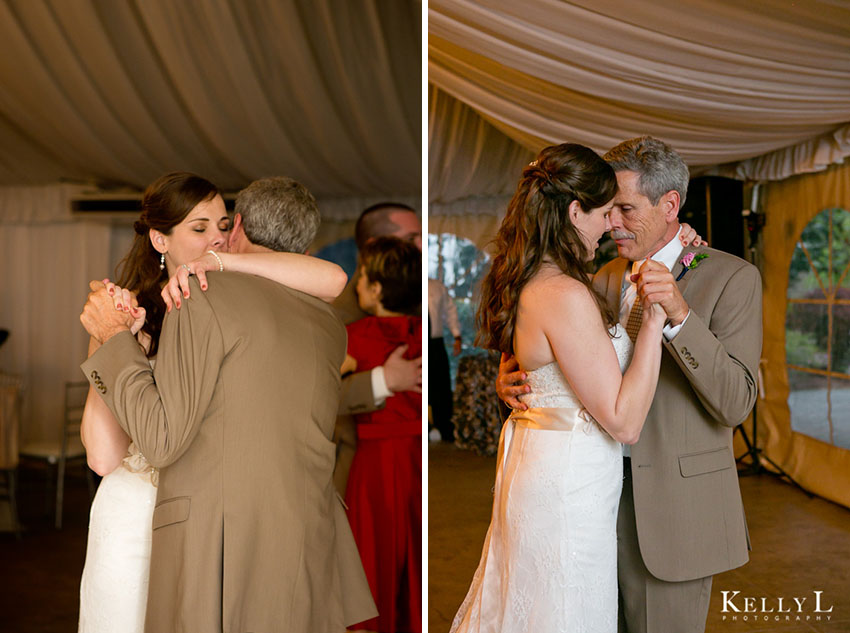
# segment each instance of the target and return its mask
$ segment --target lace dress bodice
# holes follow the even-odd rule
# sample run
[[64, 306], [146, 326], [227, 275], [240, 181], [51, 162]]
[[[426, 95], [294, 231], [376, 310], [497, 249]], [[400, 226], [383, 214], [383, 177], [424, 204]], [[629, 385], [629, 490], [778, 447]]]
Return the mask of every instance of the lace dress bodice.
[[[530, 407], [546, 407], [579, 408], [583, 406], [577, 397], [561, 371], [558, 362], [554, 361], [535, 369], [527, 372], [528, 377], [527, 382], [531, 388], [531, 393], [520, 395], [520, 400]], [[613, 329], [614, 335], [611, 340], [618, 358], [621, 372], [625, 371], [629, 364], [633, 350], [633, 345], [621, 324], [617, 324]]]

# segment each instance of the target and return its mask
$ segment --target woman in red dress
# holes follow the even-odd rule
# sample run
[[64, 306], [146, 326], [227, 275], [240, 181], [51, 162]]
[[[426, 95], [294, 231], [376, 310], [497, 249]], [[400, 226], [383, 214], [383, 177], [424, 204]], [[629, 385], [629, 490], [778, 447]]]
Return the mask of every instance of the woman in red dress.
[[[421, 393], [409, 391], [388, 396], [384, 409], [355, 416], [358, 441], [346, 491], [349, 520], [379, 613], [378, 617], [359, 624], [352, 628], [383, 633], [421, 633], [421, 479]], [[348, 325], [348, 354], [356, 361], [358, 372], [382, 365], [398, 345], [408, 344], [405, 359], [421, 356], [421, 252], [412, 244], [393, 237], [383, 237], [370, 242], [361, 252], [357, 290], [360, 307], [371, 315]]]

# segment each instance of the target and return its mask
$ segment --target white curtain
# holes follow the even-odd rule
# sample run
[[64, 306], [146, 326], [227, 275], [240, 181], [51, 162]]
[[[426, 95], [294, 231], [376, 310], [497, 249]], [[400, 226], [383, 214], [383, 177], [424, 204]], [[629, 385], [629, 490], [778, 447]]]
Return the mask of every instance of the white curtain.
[[0, 185], [41, 184], [71, 180], [141, 188], [167, 171], [186, 170], [198, 173], [224, 189], [235, 190], [260, 177], [285, 174], [303, 183], [318, 197], [418, 196], [421, 186], [421, 2], [412, 0], [247, 0], [7, 0], [0, 3], [0, 39], [3, 43], [0, 83]]
[[111, 229], [108, 223], [93, 220], [77, 221], [71, 219], [66, 197], [67, 191], [64, 187], [0, 188], [0, 209], [5, 209], [14, 220], [0, 222], [0, 327], [10, 330], [10, 337], [0, 350], [0, 371], [21, 375], [25, 387], [22, 417], [22, 439], [59, 439], [61, 431], [64, 381], [85, 379], [78, 366], [86, 354], [88, 338], [78, 319], [88, 288], [88, 281], [110, 274]]
[[[585, 144], [602, 153], [624, 139], [649, 133], [675, 146], [695, 173], [713, 173], [751, 179], [780, 179], [796, 173], [819, 170], [850, 155], [850, 11], [847, 3], [811, 0], [789, 3], [782, 0], [680, 0], [675, 3], [658, 0], [630, 3], [613, 0], [573, 0], [569, 2], [488, 0], [432, 0], [429, 4], [429, 81], [446, 96], [432, 97], [449, 119], [457, 110], [450, 98], [467, 105], [489, 123], [485, 135], [479, 122], [477, 145], [504, 155], [506, 136], [533, 153], [548, 144], [570, 141]], [[468, 167], [442, 148], [452, 125], [431, 115], [428, 152], [436, 150], [444, 157], [437, 181], [429, 184], [442, 194], [460, 191], [469, 179]], [[514, 167], [490, 175], [516, 183]], [[476, 195], [490, 187], [469, 184], [462, 195]]]

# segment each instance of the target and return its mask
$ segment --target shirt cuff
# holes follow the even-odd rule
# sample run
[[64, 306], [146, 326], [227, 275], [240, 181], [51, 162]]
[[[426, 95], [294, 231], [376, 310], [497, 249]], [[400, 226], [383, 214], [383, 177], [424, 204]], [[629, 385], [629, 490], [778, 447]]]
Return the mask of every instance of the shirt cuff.
[[381, 405], [392, 393], [387, 386], [384, 375], [384, 370], [382, 366], [378, 366], [373, 369], [371, 373], [371, 378], [373, 397], [376, 405]]
[[679, 332], [687, 320], [690, 315], [690, 309], [684, 320], [679, 324], [675, 326], [665, 325], [663, 328], [662, 332], [664, 336], [667, 341], [671, 341]]

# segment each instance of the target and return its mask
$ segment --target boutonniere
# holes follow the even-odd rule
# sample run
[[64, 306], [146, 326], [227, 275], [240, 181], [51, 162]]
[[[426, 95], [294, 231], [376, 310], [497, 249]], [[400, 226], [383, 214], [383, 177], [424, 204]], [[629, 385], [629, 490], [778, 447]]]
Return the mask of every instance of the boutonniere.
[[676, 279], [677, 282], [682, 279], [688, 270], [696, 268], [702, 260], [708, 258], [709, 254], [703, 253], [697, 254], [690, 252], [681, 259], [681, 263], [685, 267]]

